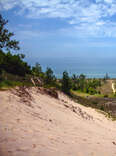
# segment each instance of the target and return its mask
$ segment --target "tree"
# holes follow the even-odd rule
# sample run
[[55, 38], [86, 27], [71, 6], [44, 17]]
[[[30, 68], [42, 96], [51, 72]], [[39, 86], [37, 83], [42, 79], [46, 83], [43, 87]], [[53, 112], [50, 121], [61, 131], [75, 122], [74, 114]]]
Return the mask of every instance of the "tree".
[[70, 94], [71, 84], [71, 82], [67, 71], [65, 71], [63, 72], [62, 85], [62, 91], [67, 94]]
[[30, 74], [30, 67], [27, 63], [22, 60], [23, 59], [23, 55], [18, 54], [16, 55], [12, 55], [11, 52], [9, 52], [5, 54], [4, 61], [1, 65], [0, 63], [0, 68], [5, 71], [9, 73], [21, 76], [25, 76], [25, 74]]
[[40, 76], [41, 72], [42, 74], [42, 69], [39, 63], [36, 63], [34, 67], [32, 67], [32, 74], [35, 76]]
[[79, 76], [79, 87], [81, 91], [84, 91], [85, 84], [85, 80], [86, 76], [82, 74]]
[[25, 62], [23, 60], [25, 56], [24, 54], [19, 54], [15, 55], [11, 54], [11, 51], [14, 50], [18, 50], [20, 49], [18, 43], [19, 45], [19, 42], [13, 39], [11, 39], [14, 35], [14, 33], [9, 32], [9, 30], [5, 28], [5, 27], [8, 22], [7, 20], [3, 19], [2, 15], [0, 13], [0, 73], [2, 73], [2, 71], [5, 71], [9, 73], [18, 75], [22, 76], [26, 76], [24, 75], [30, 73], [30, 66]]
[[82, 73], [79, 77], [79, 79], [84, 80], [85, 80], [86, 76], [83, 74]]
[[47, 67], [45, 74], [45, 84], [53, 84], [56, 80], [55, 75], [53, 73], [52, 69]]
[[72, 76], [72, 80], [75, 81], [76, 81], [78, 77], [74, 74]]
[[14, 33], [7, 31], [9, 30], [5, 28], [5, 26], [8, 22], [8, 20], [3, 19], [2, 15], [0, 13], [0, 54], [3, 50], [3, 49], [7, 51], [11, 50], [11, 49], [15, 50], [19, 50], [20, 49], [18, 45], [20, 43], [18, 41], [14, 40], [13, 40], [10, 38], [14, 36]]
[[74, 73], [72, 76], [72, 88], [73, 90], [77, 90], [78, 88], [78, 75], [77, 77]]

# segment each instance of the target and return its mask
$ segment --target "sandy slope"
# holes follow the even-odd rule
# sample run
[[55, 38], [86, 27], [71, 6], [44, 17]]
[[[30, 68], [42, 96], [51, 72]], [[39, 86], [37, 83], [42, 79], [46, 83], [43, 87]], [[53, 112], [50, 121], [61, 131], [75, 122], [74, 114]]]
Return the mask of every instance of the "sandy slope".
[[0, 92], [0, 156], [116, 156], [116, 123], [106, 119], [103, 115], [98, 113], [94, 110], [90, 108], [85, 107], [75, 103], [63, 94], [59, 93], [59, 100], [55, 99], [47, 95], [40, 93], [34, 88], [27, 91], [33, 96], [28, 100], [32, 100], [30, 103], [21, 97], [17, 96], [15, 91], [4, 91]]

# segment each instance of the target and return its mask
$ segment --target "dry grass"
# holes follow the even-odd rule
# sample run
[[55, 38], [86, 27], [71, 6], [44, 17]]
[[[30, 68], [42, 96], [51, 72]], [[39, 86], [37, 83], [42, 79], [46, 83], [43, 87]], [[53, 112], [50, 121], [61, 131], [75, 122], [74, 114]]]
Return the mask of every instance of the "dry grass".
[[99, 89], [101, 93], [101, 94], [106, 95], [111, 95], [113, 93], [112, 90], [112, 80], [106, 80], [106, 81]]

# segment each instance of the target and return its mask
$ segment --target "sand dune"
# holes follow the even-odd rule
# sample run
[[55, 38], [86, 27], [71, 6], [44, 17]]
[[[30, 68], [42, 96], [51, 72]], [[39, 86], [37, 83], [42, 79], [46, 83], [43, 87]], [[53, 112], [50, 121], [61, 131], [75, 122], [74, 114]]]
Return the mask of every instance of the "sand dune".
[[49, 96], [40, 91], [35, 88], [31, 88], [26, 90], [27, 92], [21, 96], [19, 89], [15, 90], [5, 91], [0, 91], [0, 156], [116, 156], [116, 122], [111, 122], [113, 121], [107, 119], [104, 115], [97, 112], [93, 109], [87, 108], [72, 101], [68, 97], [63, 94], [59, 92], [59, 99], [56, 99]]

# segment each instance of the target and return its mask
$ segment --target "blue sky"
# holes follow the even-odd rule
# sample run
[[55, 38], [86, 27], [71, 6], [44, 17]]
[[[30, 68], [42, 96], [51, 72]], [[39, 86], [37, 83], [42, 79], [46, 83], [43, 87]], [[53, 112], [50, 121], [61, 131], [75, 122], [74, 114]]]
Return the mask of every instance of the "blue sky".
[[25, 53], [28, 58], [54, 57], [69, 57], [92, 58], [116, 58], [116, 0], [0, 0], [0, 12], [2, 13], [3, 17], [9, 20], [8, 28], [15, 33], [15, 38], [20, 41], [21, 52]]

